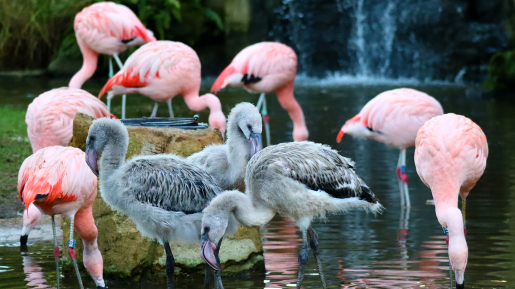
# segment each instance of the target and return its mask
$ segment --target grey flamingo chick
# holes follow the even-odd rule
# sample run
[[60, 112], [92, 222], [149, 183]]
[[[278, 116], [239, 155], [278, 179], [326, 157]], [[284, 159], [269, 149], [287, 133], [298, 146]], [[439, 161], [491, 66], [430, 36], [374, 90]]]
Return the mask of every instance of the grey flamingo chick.
[[227, 134], [227, 143], [207, 146], [205, 149], [188, 157], [187, 160], [192, 162], [198, 165], [205, 170], [218, 181], [218, 185], [223, 189], [239, 189], [244, 187], [244, 182], [246, 167], [248, 162], [253, 155], [262, 149], [261, 139], [262, 127], [262, 118], [257, 108], [253, 105], [246, 102], [235, 105], [228, 117]]
[[[126, 127], [118, 120], [103, 118], [94, 121], [89, 130], [86, 149], [86, 162], [94, 173], [100, 177], [100, 191], [103, 198], [112, 208], [125, 214], [133, 220], [142, 235], [158, 240], [164, 246], [166, 254], [166, 272], [170, 283], [173, 275], [175, 263], [169, 242], [175, 240], [186, 242], [198, 242], [202, 215], [202, 211], [213, 197], [220, 193], [221, 189], [210, 175], [195, 165], [178, 156], [170, 155], [137, 156], [126, 162], [125, 158], [128, 148], [129, 136]], [[97, 165], [97, 157], [101, 154], [99, 171]]]
[[284, 143], [266, 147], [255, 155], [248, 163], [245, 180], [246, 192], [228, 191], [216, 196], [204, 210], [202, 222], [200, 255], [214, 270], [220, 270], [218, 250], [232, 213], [241, 224], [248, 226], [260, 226], [269, 222], [276, 213], [287, 216], [294, 220], [302, 232], [303, 246], [299, 256], [299, 271], [297, 289], [301, 286], [308, 257], [310, 245], [315, 257], [324, 289], [326, 285], [319, 254], [318, 237], [311, 225], [313, 218], [323, 218], [328, 214], [344, 213], [352, 209], [360, 208], [377, 214], [383, 208], [369, 188], [354, 171], [354, 164], [350, 159], [343, 157], [327, 146], [311, 142], [302, 142]]

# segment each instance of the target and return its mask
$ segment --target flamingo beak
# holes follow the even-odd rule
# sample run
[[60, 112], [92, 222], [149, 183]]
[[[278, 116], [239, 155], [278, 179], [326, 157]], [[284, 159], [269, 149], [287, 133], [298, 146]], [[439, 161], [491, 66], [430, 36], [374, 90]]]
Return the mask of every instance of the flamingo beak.
[[89, 167], [94, 174], [98, 177], [99, 176], [99, 172], [97, 163], [97, 159], [98, 155], [96, 151], [93, 146], [93, 142], [91, 142], [87, 145], [86, 150], [86, 162]]
[[344, 131], [342, 130], [340, 130], [337, 136], [336, 141], [338, 143], [340, 143], [342, 138], [344, 135]]
[[262, 150], [261, 134], [259, 133], [257, 133], [257, 134], [251, 131], [250, 136], [251, 145], [250, 152], [250, 157], [252, 158], [253, 155]]
[[210, 267], [211, 267], [215, 270], [220, 270], [216, 256], [215, 257], [216, 246], [210, 239], [209, 241], [208, 232], [206, 232], [202, 235], [201, 239], [200, 256]]

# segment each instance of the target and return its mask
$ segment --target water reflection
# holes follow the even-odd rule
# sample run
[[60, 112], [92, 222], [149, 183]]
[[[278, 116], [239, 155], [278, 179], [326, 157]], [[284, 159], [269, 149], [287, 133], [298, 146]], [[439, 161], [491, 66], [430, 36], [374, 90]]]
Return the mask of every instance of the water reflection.
[[26, 246], [23, 246], [20, 251], [21, 251], [23, 270], [26, 275], [25, 281], [27, 282], [27, 286], [31, 288], [49, 288], [49, 286], [45, 284], [47, 282], [43, 274], [43, 270], [40, 265], [41, 261], [37, 261], [32, 258], [29, 253]]
[[[411, 210], [402, 209], [399, 200], [399, 188], [395, 171], [398, 151], [377, 142], [347, 138], [338, 146], [335, 142], [335, 137], [343, 122], [356, 114], [369, 99], [393, 86], [370, 86], [356, 85], [334, 86], [303, 86], [300, 82], [296, 89], [296, 95], [305, 113], [311, 140], [328, 144], [356, 162], [356, 169], [387, 210], [377, 217], [361, 212], [352, 212], [344, 216], [333, 216], [312, 225], [319, 235], [321, 255], [328, 288], [421, 288], [446, 288], [449, 284], [449, 265], [445, 237], [436, 218], [433, 206], [426, 205], [426, 200], [431, 199], [431, 191], [418, 179], [413, 161], [413, 149], [407, 150], [407, 172], [410, 182]], [[468, 198], [467, 221], [469, 256], [465, 280], [468, 286], [476, 288], [513, 288], [515, 283], [515, 241], [515, 224], [513, 216], [515, 209], [515, 155], [512, 150], [515, 145], [515, 105], [511, 99], [485, 99], [468, 95], [466, 87], [446, 86], [417, 87], [436, 98], [442, 103], [444, 111], [467, 115], [482, 127], [488, 138], [491, 151], [485, 173]], [[264, 228], [262, 234], [267, 274], [247, 274], [223, 278], [225, 289], [248, 288], [285, 288], [296, 284], [298, 269], [298, 254], [301, 247], [301, 236], [295, 224], [287, 219], [278, 216]], [[49, 285], [36, 280], [55, 280], [52, 253], [52, 242], [42, 242], [29, 247], [31, 253], [22, 257], [17, 244], [0, 244], [0, 287], [17, 289]], [[32, 100], [27, 94], [37, 95], [52, 88], [66, 85], [67, 80], [0, 80], [0, 104], [7, 103], [18, 109], [25, 109]], [[281, 108], [275, 96], [267, 98], [270, 117], [272, 143], [291, 140], [292, 125], [287, 113]], [[225, 112], [241, 101], [257, 102], [257, 96], [238, 89], [224, 91], [219, 95]], [[128, 103], [128, 118], [143, 115], [152, 109], [153, 102], [145, 97], [134, 95]], [[315, 261], [311, 254], [302, 288], [320, 288], [321, 284]], [[203, 276], [193, 275], [179, 278], [176, 288], [202, 288]], [[147, 283], [128, 285], [124, 283], [109, 282], [109, 288], [166, 288], [166, 284]], [[192, 116], [180, 97], [174, 100], [174, 109], [178, 116]], [[104, 81], [86, 83], [86, 89], [96, 95]], [[66, 288], [77, 288], [75, 279], [63, 278]], [[122, 99], [113, 99], [113, 107], [118, 110]], [[207, 121], [207, 112], [200, 113], [201, 121]], [[166, 105], [162, 107], [158, 114], [166, 114]], [[209, 82], [202, 90], [207, 91]]]

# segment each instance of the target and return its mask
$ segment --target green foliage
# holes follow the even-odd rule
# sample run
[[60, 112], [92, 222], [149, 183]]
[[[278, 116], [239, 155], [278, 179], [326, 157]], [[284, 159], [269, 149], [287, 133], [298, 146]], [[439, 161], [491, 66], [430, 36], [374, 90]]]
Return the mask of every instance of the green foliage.
[[46, 67], [50, 59], [57, 50], [64, 37], [73, 31], [73, 22], [75, 14], [85, 7], [93, 2], [89, 0], [17, 0], [13, 1], [3, 0], [0, 3], [0, 69], [29, 69]]
[[488, 79], [484, 84], [485, 89], [489, 90], [504, 91], [515, 91], [515, 51], [509, 51], [497, 53], [492, 57], [489, 63]]
[[17, 210], [21, 208], [21, 204], [17, 199], [17, 182], [18, 170], [25, 158], [32, 154], [32, 150], [27, 135], [27, 127], [24, 120], [26, 112], [15, 109], [11, 107], [0, 107], [0, 123], [3, 123], [0, 127], [0, 218], [5, 217], [11, 217], [15, 215]]
[[[12, 70], [46, 68], [51, 61], [60, 58], [80, 58], [80, 51], [77, 45], [73, 28], [73, 22], [75, 15], [85, 7], [101, 0], [0, 0], [0, 70]], [[119, 0], [115, 2], [128, 6], [149, 29], [153, 31], [158, 39], [180, 41], [190, 45], [195, 45], [201, 41], [220, 35], [223, 30], [223, 24], [219, 14], [207, 6], [208, 0]]]

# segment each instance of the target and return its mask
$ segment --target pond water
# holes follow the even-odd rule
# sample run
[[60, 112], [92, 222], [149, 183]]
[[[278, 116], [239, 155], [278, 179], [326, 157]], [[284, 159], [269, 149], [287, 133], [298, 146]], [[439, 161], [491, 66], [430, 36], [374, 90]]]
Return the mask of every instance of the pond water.
[[[445, 237], [435, 215], [433, 206], [425, 203], [432, 198], [430, 190], [422, 184], [416, 173], [413, 161], [413, 148], [408, 150], [407, 170], [412, 205], [410, 213], [401, 210], [395, 169], [399, 151], [372, 141], [356, 140], [346, 136], [338, 146], [334, 139], [345, 120], [355, 115], [368, 100], [382, 91], [400, 86], [384, 84], [376, 85], [351, 83], [340, 85], [324, 85], [299, 79], [295, 90], [297, 98], [304, 110], [312, 141], [328, 144], [356, 162], [358, 172], [376, 194], [387, 210], [377, 217], [361, 212], [352, 212], [344, 216], [334, 216], [312, 225], [320, 237], [321, 255], [328, 288], [449, 288], [449, 271]], [[467, 220], [469, 257], [465, 279], [468, 288], [515, 288], [515, 220], [511, 220], [515, 207], [515, 155], [512, 150], [515, 144], [515, 103], [508, 99], [483, 98], [477, 92], [480, 88], [441, 84], [437, 85], [407, 85], [426, 92], [439, 99], [445, 111], [466, 115], [481, 126], [488, 138], [490, 152], [486, 172], [468, 197]], [[302, 237], [293, 222], [276, 215], [273, 221], [261, 229], [267, 274], [254, 274], [223, 278], [225, 288], [276, 288], [295, 287], [298, 266], [297, 259]], [[17, 243], [0, 244], [0, 288], [50, 288], [55, 286], [55, 278], [52, 242], [30, 240], [28, 252], [21, 252]], [[3, 79], [0, 83], [0, 105], [11, 105], [22, 110], [39, 94], [52, 88], [66, 85], [66, 79], [33, 79], [29, 80]], [[291, 141], [292, 124], [286, 112], [281, 109], [275, 96], [270, 95], [268, 101], [272, 132], [272, 143]], [[257, 102], [258, 97], [240, 89], [230, 89], [219, 94], [225, 114], [239, 101]], [[153, 103], [148, 98], [130, 95], [128, 99], [128, 117], [150, 116]], [[316, 268], [316, 263], [311, 255], [303, 284], [303, 288], [322, 288]], [[177, 280], [177, 288], [202, 288], [202, 278], [191, 276]], [[165, 288], [166, 284], [152, 284], [146, 283], [130, 285], [108, 281], [109, 288]], [[186, 108], [182, 98], [178, 97], [173, 103], [176, 116], [193, 116]], [[95, 94], [101, 89], [102, 81], [91, 80], [84, 88]], [[63, 281], [66, 288], [78, 288], [75, 278], [67, 277]], [[113, 102], [114, 114], [120, 115], [120, 97]], [[167, 105], [161, 105], [158, 115], [167, 116]], [[95, 287], [89, 278], [84, 277], [87, 288]], [[207, 113], [200, 113], [202, 121], [207, 121]]]

